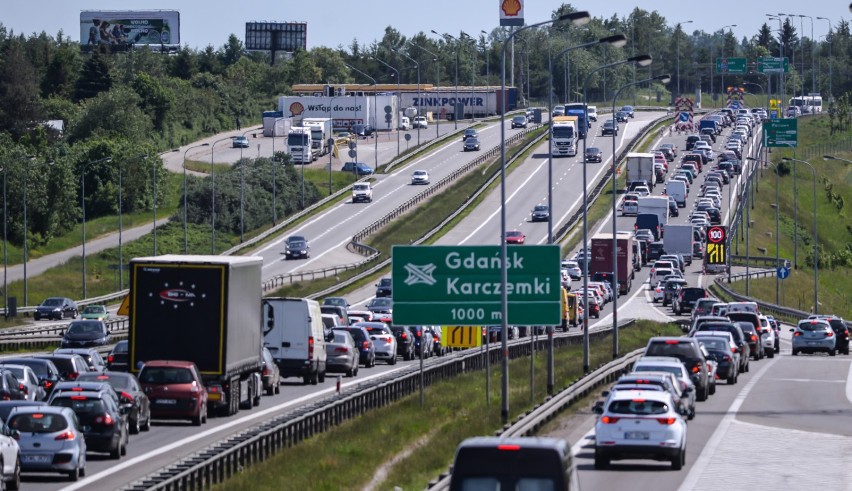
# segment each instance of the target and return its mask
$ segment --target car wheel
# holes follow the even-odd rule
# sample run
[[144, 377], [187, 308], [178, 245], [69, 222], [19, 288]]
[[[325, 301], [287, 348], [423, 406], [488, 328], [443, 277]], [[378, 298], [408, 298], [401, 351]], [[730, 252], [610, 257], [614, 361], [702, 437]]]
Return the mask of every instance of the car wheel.
[[673, 470], [681, 470], [686, 462], [686, 449], [682, 448], [677, 456], [673, 457], [672, 462], [671, 460]]
[[736, 383], [736, 377], [733, 373], [727, 377], [726, 382], [728, 385], [732, 385]]
[[356, 364], [355, 368], [354, 366], [353, 377], [358, 375], [359, 368], [357, 364]]
[[603, 469], [609, 466], [610, 462], [610, 459], [600, 455], [596, 451], [594, 459], [594, 465], [596, 469]]
[[130, 434], [138, 434], [140, 431], [140, 427], [138, 419], [138, 415], [135, 419], [131, 420], [130, 425]]
[[68, 473], [68, 477], [69, 481], [75, 482], [79, 480], [80, 474], [80, 470], [79, 468], [75, 468], [75, 469], [71, 471]]
[[770, 349], [768, 352], [767, 356], [770, 358], [774, 358], [775, 352], [775, 350], [774, 349]]
[[716, 392], [716, 384], [715, 382], [710, 386], [709, 393], [710, 395], [714, 395]]
[[144, 424], [141, 425], [140, 428], [143, 431], [149, 431], [151, 428], [151, 420], [150, 415], [149, 415]]
[[707, 401], [709, 389], [706, 384], [705, 386], [696, 396], [696, 400], [700, 402]]
[[202, 424], [206, 424], [208, 420], [208, 418], [207, 409], [206, 404], [203, 408], [202, 420]]
[[397, 362], [397, 360], [396, 356], [392, 356], [388, 361], [388, 364], [391, 365], [395, 365]]
[[694, 407], [690, 409], [688, 415], [688, 420], [693, 420], [695, 416], [695, 411]]
[[798, 354], [798, 350], [794, 349], [792, 351], [792, 356], [797, 356]]
[[275, 388], [271, 385], [265, 390], [265, 392], [267, 396], [271, 396], [275, 394], [274, 393]]
[[120, 446], [120, 452], [121, 456], [126, 456], [127, 452], [127, 443], [126, 443]]
[[319, 372], [318, 377], [318, 382], [320, 383], [324, 383], [326, 376], [325, 370], [321, 372]]
[[834, 356], [836, 355], [836, 351], [835, 349], [831, 349], [829, 352], [829, 356]]
[[203, 407], [199, 412], [197, 416], [193, 417], [192, 422], [193, 426], [201, 426], [203, 422]]
[[21, 466], [20, 457], [17, 457], [15, 467], [11, 479], [5, 483], [7, 489], [12, 490], [19, 490], [20, 488], [21, 478], [20, 474], [21, 470]]
[[748, 360], [745, 365], [745, 368], [744, 372], [750, 372], [750, 363]]
[[303, 384], [306, 385], [310, 384], [311, 381], [311, 377], [309, 376], [303, 376]]
[[121, 455], [121, 443], [119, 443], [116, 447], [115, 449], [110, 452], [110, 458], [116, 460], [120, 459]]
[[314, 372], [310, 377], [310, 384], [313, 385], [318, 385], [319, 381], [319, 375], [318, 371], [316, 372]]
[[849, 355], [849, 348], [847, 347], [842, 350], [842, 354], [847, 355]]

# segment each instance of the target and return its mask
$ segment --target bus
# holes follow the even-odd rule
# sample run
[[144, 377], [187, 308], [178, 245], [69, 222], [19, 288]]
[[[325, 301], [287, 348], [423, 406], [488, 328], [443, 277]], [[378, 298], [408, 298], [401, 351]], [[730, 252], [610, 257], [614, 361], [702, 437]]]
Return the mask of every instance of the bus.
[[805, 96], [799, 96], [793, 97], [789, 100], [788, 107], [795, 106], [799, 108], [802, 114], [807, 114], [822, 113], [822, 98], [819, 93], [810, 93]]

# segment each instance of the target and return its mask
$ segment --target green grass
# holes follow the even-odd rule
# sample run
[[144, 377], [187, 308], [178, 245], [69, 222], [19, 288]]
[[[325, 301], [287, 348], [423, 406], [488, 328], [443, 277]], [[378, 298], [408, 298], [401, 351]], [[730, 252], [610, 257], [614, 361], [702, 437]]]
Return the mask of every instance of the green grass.
[[[500, 415], [500, 367], [493, 364], [491, 374], [491, 402], [486, 404], [484, 372], [478, 371], [435, 384], [425, 389], [425, 406], [421, 408], [417, 392], [387, 407], [375, 410], [283, 451], [220, 485], [214, 486], [213, 490], [305, 490], [361, 489], [370, 481], [378, 468], [417, 442], [422, 444], [416, 450], [389, 467], [387, 477], [376, 489], [389, 490], [397, 486], [402, 489], [424, 489], [429, 481], [446, 470], [451, 463], [455, 449], [464, 438], [491, 434], [502, 426]], [[530, 409], [529, 357], [510, 361], [509, 378], [509, 405], [512, 419]], [[648, 337], [658, 335], [681, 335], [678, 325], [640, 321], [633, 326], [620, 331], [619, 341], [623, 354], [646, 345]], [[582, 346], [575, 346], [555, 351], [555, 387], [564, 387], [582, 375]], [[607, 336], [590, 345], [590, 366], [599, 366], [611, 359], [611, 338]], [[546, 396], [545, 352], [538, 352], [535, 359], [535, 401], [542, 401]]]
[[[838, 255], [846, 248], [852, 248], [852, 165], [837, 161], [825, 161], [820, 157], [824, 153], [833, 153], [842, 158], [852, 159], [852, 152], [833, 152], [825, 149], [839, 149], [852, 134], [852, 130], [830, 135], [828, 116], [799, 118], [799, 137], [800, 147], [795, 158], [808, 160], [817, 172], [817, 228], [822, 261], [818, 276], [821, 313], [834, 313], [848, 317], [852, 316], [848, 293], [852, 290], [852, 268], [837, 266], [837, 261], [828, 260], [832, 254]], [[794, 249], [793, 240], [794, 230], [798, 230], [798, 269], [782, 282], [786, 289], [782, 304], [808, 312], [813, 305], [813, 279], [811, 258], [813, 250], [813, 177], [807, 165], [798, 164], [798, 200], [793, 199], [793, 175], [779, 176], [779, 251], [781, 257], [792, 260]], [[775, 256], [775, 172], [769, 165], [760, 177], [751, 217], [754, 224], [749, 233], [749, 254], [757, 256]], [[750, 296], [775, 303], [775, 278], [755, 279], [750, 282]], [[792, 149], [773, 149], [770, 160], [777, 165], [782, 164], [781, 157], [794, 155]], [[842, 197], [843, 207], [838, 209], [836, 202], [830, 199], [825, 191], [828, 186], [836, 196]], [[745, 293], [745, 282], [734, 282], [731, 287], [740, 293]], [[793, 208], [798, 201], [798, 227], [794, 227]], [[746, 255], [745, 242], [741, 240], [739, 244], [739, 255]]]

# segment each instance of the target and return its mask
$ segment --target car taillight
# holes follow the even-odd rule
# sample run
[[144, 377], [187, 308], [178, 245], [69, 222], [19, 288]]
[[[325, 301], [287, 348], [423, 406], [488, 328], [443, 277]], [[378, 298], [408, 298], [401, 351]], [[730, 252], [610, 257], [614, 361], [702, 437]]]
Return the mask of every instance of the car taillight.
[[826, 337], [830, 337], [829, 338], [834, 336], [834, 335], [833, 331], [829, 330], [826, 334]]
[[24, 393], [28, 395], [29, 392], [27, 386], [23, 385], [25, 384], [20, 384], [19, 386], [19, 390], [23, 391]]
[[55, 437], [55, 440], [59, 441], [64, 440], [72, 440], [76, 437], [75, 436], [74, 432], [69, 430], [62, 433]]
[[268, 376], [270, 372], [268, 367], [264, 366], [262, 370], [262, 375], [264, 376]]
[[72, 372], [67, 374], [67, 378], [70, 380], [76, 380], [79, 375], [80, 374], [76, 372]]
[[731, 351], [734, 353], [738, 352], [738, 348], [737, 347], [733, 347], [732, 346]]
[[751, 340], [753, 341], [757, 341], [757, 336], [755, 335], [751, 335]]
[[120, 394], [120, 397], [126, 401], [128, 402], [132, 402], [134, 401], [134, 397], [130, 394], [124, 391], [123, 390]]
[[362, 345], [364, 350], [369, 349], [369, 343], [368, 341], [364, 341]]
[[700, 364], [698, 364], [692, 367], [692, 372], [695, 373], [699, 373], [701, 368], [700, 369]]
[[673, 417], [669, 417], [667, 418], [657, 418], [657, 420], [660, 424], [667, 425], [671, 425], [675, 423], [677, 418]]
[[420, 338], [421, 336], [421, 330], [420, 332], [419, 330], [415, 332], [415, 337]]
[[803, 333], [796, 331], [798, 332], [794, 332], [794, 337], [799, 336], [803, 335], [801, 334]]
[[401, 338], [404, 340], [408, 338], [407, 333], [402, 333]]
[[311, 360], [313, 359], [314, 351], [314, 340], [313, 336], [309, 336], [308, 341], [308, 359]]
[[336, 349], [335, 347], [335, 352], [340, 353], [348, 353], [348, 347], [337, 347]]
[[111, 425], [114, 423], [114, 419], [112, 418], [110, 414], [104, 414], [106, 415], [96, 417], [95, 419], [95, 423], [98, 424]]
[[113, 363], [114, 361], [114, 355], [110, 354], [109, 356], [108, 354], [107, 361], [109, 363]]
[[607, 424], [614, 424], [618, 422], [620, 418], [616, 417], [606, 416], [602, 416], [600, 420], [602, 423]]

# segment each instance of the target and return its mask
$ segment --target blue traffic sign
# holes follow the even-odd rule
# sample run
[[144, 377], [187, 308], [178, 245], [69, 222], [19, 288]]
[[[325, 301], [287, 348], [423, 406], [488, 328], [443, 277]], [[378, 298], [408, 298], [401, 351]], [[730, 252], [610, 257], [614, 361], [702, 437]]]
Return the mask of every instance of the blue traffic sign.
[[689, 112], [687, 112], [683, 111], [685, 112], [680, 112], [679, 117], [679, 121], [684, 123], [689, 122]]
[[777, 277], [782, 280], [787, 278], [789, 276], [790, 272], [790, 268], [785, 266], [782, 266], [777, 268]]

